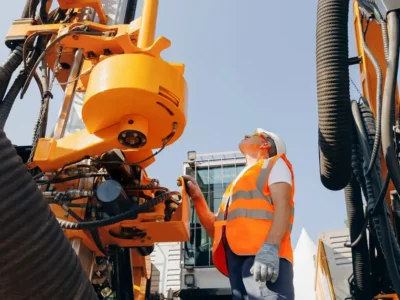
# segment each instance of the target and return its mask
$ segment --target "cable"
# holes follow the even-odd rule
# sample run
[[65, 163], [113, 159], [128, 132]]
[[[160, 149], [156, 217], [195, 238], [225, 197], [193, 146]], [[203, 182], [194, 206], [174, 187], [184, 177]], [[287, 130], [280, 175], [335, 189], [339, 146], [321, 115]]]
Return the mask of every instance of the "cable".
[[382, 140], [382, 147], [389, 174], [397, 192], [400, 194], [400, 168], [397, 157], [394, 143], [393, 128], [394, 123], [393, 114], [393, 110], [395, 106], [395, 93], [399, 60], [399, 44], [400, 40], [399, 23], [399, 15], [398, 11], [390, 11], [387, 16], [388, 22], [388, 26], [390, 30], [389, 47], [389, 54], [384, 88], [383, 101]]
[[33, 33], [27, 37], [23, 45], [22, 51], [22, 55], [23, 59], [24, 69], [27, 69], [26, 56], [27, 58], [27, 50], [28, 46], [33, 38], [34, 38], [41, 35], [50, 35], [57, 34], [57, 31], [53, 30], [55, 31], [45, 30], [47, 31], [38, 31]]
[[[35, 70], [38, 66], [39, 63], [42, 59], [47, 53], [51, 47], [52, 47], [66, 37], [73, 34], [76, 35], [91, 35], [100, 36], [104, 34], [101, 32], [95, 32], [77, 31], [86, 28], [85, 25], [82, 25], [72, 29], [68, 32], [64, 34], [59, 36], [51, 42], [41, 54], [34, 65], [32, 70]], [[28, 85], [29, 84], [25, 84], [22, 90], [21, 95], [21, 99], [22, 99], [27, 89]], [[26, 83], [28, 83], [32, 77], [33, 75], [33, 71], [30, 71], [30, 72], [26, 81]]]
[[142, 213], [148, 211], [153, 207], [158, 204], [164, 202], [174, 195], [181, 195], [177, 192], [168, 192], [157, 196], [150, 200], [132, 209], [125, 212], [109, 218], [101, 220], [80, 222], [76, 222], [76, 223], [58, 219], [59, 224], [63, 229], [74, 230], [82, 230], [102, 227], [114, 224], [133, 217], [136, 218], [137, 214]]
[[373, 148], [372, 152], [371, 157], [366, 175], [369, 175], [374, 165], [380, 149], [381, 131], [382, 102], [382, 83], [383, 77], [381, 68], [376, 58], [366, 43], [366, 31], [362, 36], [362, 40], [364, 51], [371, 61], [375, 69], [377, 77], [376, 82], [377, 80], [376, 95], [376, 107], [377, 105], [375, 128], [376, 132], [375, 133]]
[[104, 177], [107, 175], [103, 174], [95, 174], [87, 173], [89, 174], [76, 175], [65, 178], [61, 178], [56, 180], [54, 178], [49, 180], [37, 180], [36, 183], [39, 184], [53, 184], [62, 183], [70, 181], [85, 178], [89, 178]]
[[348, 246], [351, 247], [355, 247], [359, 242], [362, 238], [368, 225], [369, 221], [369, 217], [371, 217], [376, 214], [377, 210], [382, 204], [385, 198], [386, 193], [389, 185], [390, 179], [389, 175], [387, 175], [383, 186], [378, 197], [378, 199], [371, 211], [367, 212], [369, 216], [365, 219], [363, 227], [360, 233], [355, 241]]

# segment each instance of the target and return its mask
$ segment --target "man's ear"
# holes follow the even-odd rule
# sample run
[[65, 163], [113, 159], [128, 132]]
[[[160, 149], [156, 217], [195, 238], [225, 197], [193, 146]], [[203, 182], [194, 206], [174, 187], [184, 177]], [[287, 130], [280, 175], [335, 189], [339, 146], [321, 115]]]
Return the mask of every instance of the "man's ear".
[[265, 141], [260, 147], [261, 150], [269, 150], [271, 148], [271, 144], [269, 142]]

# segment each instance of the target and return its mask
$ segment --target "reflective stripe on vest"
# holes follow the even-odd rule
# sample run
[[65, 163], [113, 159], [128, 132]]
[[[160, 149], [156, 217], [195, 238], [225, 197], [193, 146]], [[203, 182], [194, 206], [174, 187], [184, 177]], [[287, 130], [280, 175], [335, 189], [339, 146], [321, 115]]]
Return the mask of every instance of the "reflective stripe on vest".
[[[257, 209], [252, 209], [238, 208], [228, 213], [227, 221], [229, 221], [233, 220], [237, 218], [243, 217], [251, 219], [261, 219], [269, 221], [272, 221], [273, 217], [273, 212], [265, 211], [267, 210]], [[223, 212], [219, 212], [216, 218], [216, 221], [224, 221], [224, 212], [222, 211]], [[294, 208], [292, 205], [291, 210], [292, 208], [291, 216], [294, 216]], [[290, 224], [290, 228], [289, 230], [291, 233], [293, 225], [294, 224]]]
[[267, 201], [272, 205], [272, 200], [270, 196], [267, 196], [262, 193], [265, 183], [269, 175], [271, 168], [269, 168], [270, 160], [265, 160], [262, 165], [260, 174], [258, 176], [256, 183], [256, 189], [245, 191], [240, 190], [235, 192], [232, 196], [231, 203], [235, 202], [235, 200], [240, 199], [263, 199]]

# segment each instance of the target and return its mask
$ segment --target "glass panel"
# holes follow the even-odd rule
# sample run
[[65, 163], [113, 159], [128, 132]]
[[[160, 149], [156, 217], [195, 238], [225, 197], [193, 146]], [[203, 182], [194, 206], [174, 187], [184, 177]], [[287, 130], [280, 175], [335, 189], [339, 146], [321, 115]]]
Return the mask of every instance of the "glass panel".
[[[244, 164], [236, 165], [221, 165], [214, 166], [203, 166], [195, 168], [186, 168], [186, 174], [196, 178], [205, 199], [211, 211], [217, 213], [222, 201], [222, 196], [225, 190], [233, 179], [239, 174], [244, 167]], [[195, 211], [191, 209], [190, 241], [185, 243], [185, 265], [197, 267], [212, 267], [213, 265], [211, 249], [212, 247], [213, 239], [208, 237], [208, 236], [201, 224]], [[194, 219], [192, 219], [192, 213], [194, 213]]]

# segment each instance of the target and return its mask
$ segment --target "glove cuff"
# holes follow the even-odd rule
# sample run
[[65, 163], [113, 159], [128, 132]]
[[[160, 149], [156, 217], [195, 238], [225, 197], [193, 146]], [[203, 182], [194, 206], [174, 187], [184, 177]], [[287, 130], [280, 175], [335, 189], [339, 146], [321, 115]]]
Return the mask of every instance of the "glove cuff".
[[276, 244], [268, 242], [266, 242], [265, 241], [264, 246], [266, 246], [270, 249], [273, 249], [277, 251], [278, 253], [280, 249], [280, 246]]

